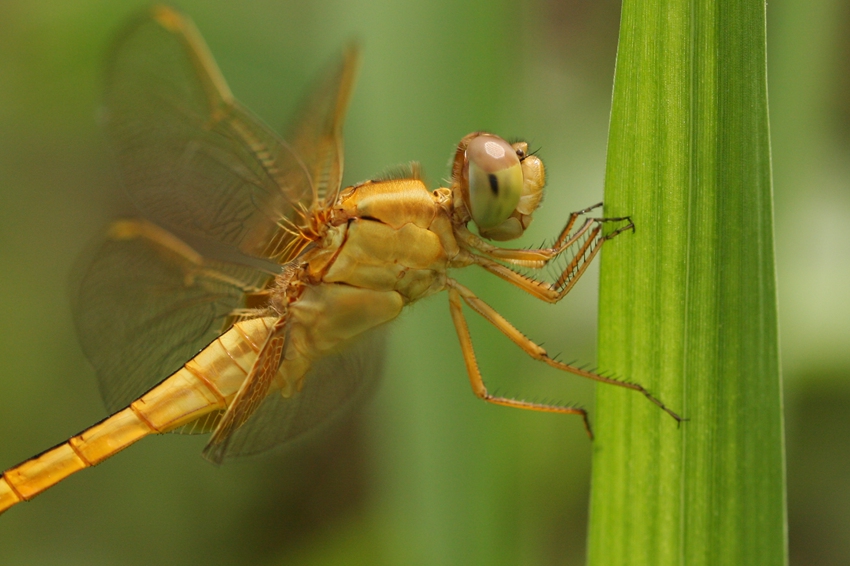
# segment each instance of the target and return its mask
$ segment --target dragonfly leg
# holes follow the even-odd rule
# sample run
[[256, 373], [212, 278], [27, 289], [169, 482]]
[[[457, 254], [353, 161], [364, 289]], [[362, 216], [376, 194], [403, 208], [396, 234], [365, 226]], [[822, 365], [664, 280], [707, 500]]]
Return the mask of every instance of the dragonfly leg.
[[555, 303], [561, 300], [573, 287], [584, 273], [598, 252], [604, 242], [614, 237], [623, 231], [634, 227], [631, 223], [615, 230], [606, 235], [601, 235], [602, 225], [599, 220], [592, 220], [595, 225], [587, 237], [562, 271], [555, 283], [549, 283], [518, 272], [509, 267], [485, 257], [476, 255], [471, 257], [471, 262], [481, 266], [485, 269], [541, 300], [551, 303]]
[[[447, 280], [453, 318], [462, 343], [466, 340], [470, 343], [465, 349], [471, 349], [471, 344], [467, 327], [460, 309], [459, 298], [480, 315], [486, 319], [530, 356], [556, 369], [593, 380], [634, 390], [639, 392], [680, 423], [684, 419], [671, 410], [660, 400], [639, 384], [608, 377], [568, 364], [559, 361], [549, 356], [545, 349], [526, 337], [500, 314], [478, 297], [470, 290], [452, 279]], [[466, 356], [468, 371], [470, 362]], [[470, 369], [470, 378], [474, 380]]]
[[560, 255], [576, 242], [596, 223], [610, 220], [589, 218], [585, 220], [575, 233], [571, 233], [572, 228], [580, 215], [595, 207], [572, 213], [565, 227], [551, 247], [534, 249], [521, 249], [503, 248], [492, 245], [480, 237], [474, 234], [465, 227], [458, 227], [457, 232], [465, 247], [488, 258], [520, 266], [538, 269], [544, 267], [552, 259]]
[[458, 335], [465, 363], [473, 391], [477, 397], [494, 404], [536, 411], [581, 415], [585, 428], [590, 438], [594, 439], [587, 413], [583, 408], [537, 403], [494, 395], [488, 392], [478, 365], [468, 327], [462, 310], [461, 293], [453, 286], [449, 287], [449, 299], [452, 318]]
[[531, 249], [524, 249], [502, 248], [493, 245], [471, 232], [464, 226], [457, 228], [457, 233], [464, 249], [474, 254], [480, 254], [487, 258], [527, 268], [538, 269], [545, 267], [549, 261], [559, 256], [581, 240], [588, 230], [595, 229], [605, 223], [626, 221], [628, 224], [617, 229], [604, 237], [609, 239], [626, 230], [635, 228], [629, 217], [586, 218], [576, 231], [572, 232], [574, 226], [579, 217], [601, 206], [602, 202], [585, 209], [571, 213], [566, 225], [550, 247]]

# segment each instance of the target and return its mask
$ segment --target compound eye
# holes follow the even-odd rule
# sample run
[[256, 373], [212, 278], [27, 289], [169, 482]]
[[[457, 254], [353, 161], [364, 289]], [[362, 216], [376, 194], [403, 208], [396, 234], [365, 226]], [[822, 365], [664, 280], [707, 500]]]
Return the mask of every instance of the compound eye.
[[471, 216], [480, 229], [489, 229], [501, 224], [511, 215], [518, 205], [523, 186], [523, 174], [519, 158], [515, 149], [503, 139], [490, 135], [480, 135], [469, 142], [466, 151], [468, 166], [469, 198]]

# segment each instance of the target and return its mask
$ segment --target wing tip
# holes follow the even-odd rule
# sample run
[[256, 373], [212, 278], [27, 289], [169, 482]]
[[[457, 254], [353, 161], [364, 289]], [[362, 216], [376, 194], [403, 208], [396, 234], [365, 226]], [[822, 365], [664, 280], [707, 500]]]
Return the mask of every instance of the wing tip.
[[203, 458], [214, 465], [219, 466], [223, 464], [226, 451], [227, 444], [222, 442], [214, 442], [211, 440], [205, 447], [202, 452]]
[[175, 9], [166, 5], [153, 5], [150, 10], [150, 14], [153, 19], [169, 31], [176, 32], [186, 28], [187, 22], [187, 18]]

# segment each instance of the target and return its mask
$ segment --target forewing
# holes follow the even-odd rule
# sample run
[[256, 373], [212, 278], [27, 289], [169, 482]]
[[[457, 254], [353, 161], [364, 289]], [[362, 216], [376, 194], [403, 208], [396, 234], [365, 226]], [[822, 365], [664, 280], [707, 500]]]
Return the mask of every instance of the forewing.
[[220, 262], [205, 261], [192, 249], [173, 235], [147, 222], [129, 220], [113, 223], [106, 237], [75, 270], [74, 318], [83, 350], [96, 370], [102, 395], [108, 409], [113, 412], [127, 405], [180, 367], [219, 335], [235, 310], [243, 306], [246, 293], [262, 288], [271, 276], [253, 268]]
[[114, 45], [107, 72], [104, 120], [116, 153], [122, 176], [133, 201], [148, 218], [163, 226], [186, 231], [234, 246], [246, 254], [277, 260], [293, 236], [286, 228], [286, 219], [293, 219], [297, 207], [311, 207], [316, 200], [315, 188], [304, 165], [279, 136], [236, 103], [193, 23], [170, 8], [157, 7], [127, 28]]
[[299, 438], [346, 414], [354, 407], [363, 401], [375, 387], [382, 372], [386, 339], [385, 325], [371, 330], [353, 340], [340, 350], [317, 360], [304, 379], [302, 390], [285, 399], [277, 390], [270, 393], [245, 425], [233, 432], [223, 455], [224, 459], [258, 453]]
[[295, 114], [295, 119], [287, 130], [287, 137], [296, 153], [303, 158], [307, 170], [314, 181], [319, 198], [328, 201], [334, 199], [342, 181], [343, 165], [343, 143], [342, 130], [346, 112], [359, 68], [360, 52], [358, 47], [353, 44], [347, 47], [341, 60], [325, 73]]

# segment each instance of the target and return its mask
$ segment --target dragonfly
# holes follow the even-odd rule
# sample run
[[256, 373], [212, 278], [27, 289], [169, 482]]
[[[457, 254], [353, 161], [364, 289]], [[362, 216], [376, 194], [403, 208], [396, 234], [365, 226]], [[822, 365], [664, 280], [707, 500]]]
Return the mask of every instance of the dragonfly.
[[[532, 402], [490, 393], [479, 368], [463, 308], [482, 316], [531, 357], [561, 371], [639, 392], [677, 421], [682, 419], [641, 385], [590, 371], [555, 359], [450, 274], [450, 270], [476, 265], [540, 300], [555, 304], [570, 292], [604, 243], [634, 227], [629, 217], [592, 217], [602, 203], [571, 214], [551, 246], [532, 249], [506, 248], [490, 243], [514, 240], [526, 231], [543, 195], [545, 168], [524, 142], [510, 143], [490, 132], [474, 132], [461, 139], [453, 156], [449, 186], [428, 191], [416, 165], [344, 188], [342, 126], [359, 63], [358, 48], [350, 46], [304, 102], [285, 141], [235, 100], [191, 20], [169, 7], [155, 7], [129, 24], [116, 40], [107, 69], [104, 120], [126, 188], [144, 218], [115, 221], [76, 276], [75, 321], [83, 349], [97, 371], [101, 393], [111, 416], [60, 444], [4, 472], [0, 478], [0, 513], [37, 495], [77, 471], [94, 466], [148, 435], [172, 432], [211, 434], [202, 455], [214, 463], [262, 451], [313, 431], [361, 399], [380, 368], [384, 326], [414, 301], [445, 291], [472, 390], [477, 397], [496, 405], [579, 416], [593, 438], [584, 408]], [[566, 258], [550, 282], [537, 275], [557, 258]]]

